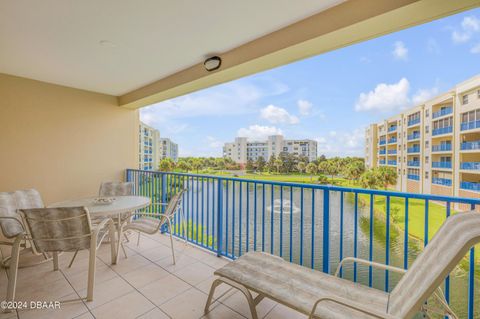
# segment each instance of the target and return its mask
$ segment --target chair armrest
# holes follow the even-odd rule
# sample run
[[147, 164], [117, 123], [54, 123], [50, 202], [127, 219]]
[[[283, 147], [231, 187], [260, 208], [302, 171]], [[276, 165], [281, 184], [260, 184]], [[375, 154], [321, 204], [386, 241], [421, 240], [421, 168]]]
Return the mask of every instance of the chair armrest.
[[396, 267], [375, 262], [359, 258], [353, 257], [346, 257], [341, 261], [337, 267], [335, 274], [337, 278], [340, 271], [340, 270], [345, 262], [350, 261], [355, 263], [355, 262], [366, 265], [374, 267], [380, 269], [387, 270], [403, 274], [407, 273], [406, 272], [406, 270], [401, 268]]
[[133, 215], [137, 216], [154, 217], [162, 217], [169, 218], [169, 220], [172, 216], [173, 215], [167, 216], [166, 214], [160, 213], [136, 213]]
[[[26, 232], [21, 219], [14, 216], [6, 215], [0, 213], [0, 228], [3, 234], [6, 238], [11, 239], [19, 235], [25, 235]], [[0, 212], [2, 211], [1, 209]]]
[[332, 302], [347, 308], [353, 309], [360, 312], [367, 314], [376, 318], [383, 319], [401, 319], [386, 313], [380, 312], [374, 309], [370, 309], [361, 304], [351, 300], [336, 296], [326, 296], [328, 297], [323, 297], [317, 300], [314, 305], [310, 314], [309, 318], [315, 318], [316, 309], [319, 303], [324, 302]]

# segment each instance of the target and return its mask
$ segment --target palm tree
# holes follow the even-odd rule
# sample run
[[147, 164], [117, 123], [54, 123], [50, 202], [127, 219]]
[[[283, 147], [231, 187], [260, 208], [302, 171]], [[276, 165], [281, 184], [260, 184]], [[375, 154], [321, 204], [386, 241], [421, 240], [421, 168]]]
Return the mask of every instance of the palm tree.
[[313, 163], [309, 163], [306, 167], [306, 171], [309, 175], [310, 173], [311, 181], [313, 181], [313, 175], [316, 175], [318, 172], [318, 166]]
[[168, 158], [163, 158], [159, 165], [159, 170], [165, 172], [167, 172], [172, 171], [175, 165], [175, 164], [172, 159]]
[[306, 166], [305, 162], [300, 162], [297, 164], [297, 168], [301, 174], [302, 173], [303, 173], [306, 167]]
[[281, 159], [276, 159], [274, 162], [274, 164], [277, 170], [277, 173], [279, 173], [281, 166], [282, 168], [283, 162]]
[[359, 181], [361, 186], [365, 188], [372, 189], [376, 189], [379, 184], [379, 180], [378, 182], [376, 171], [372, 169], [367, 171], [366, 171], [360, 176]]
[[388, 189], [389, 184], [390, 185], [395, 185], [397, 182], [397, 178], [398, 178], [396, 170], [390, 167], [386, 167], [382, 166], [382, 167], [377, 168], [375, 172], [378, 182], [385, 190]]

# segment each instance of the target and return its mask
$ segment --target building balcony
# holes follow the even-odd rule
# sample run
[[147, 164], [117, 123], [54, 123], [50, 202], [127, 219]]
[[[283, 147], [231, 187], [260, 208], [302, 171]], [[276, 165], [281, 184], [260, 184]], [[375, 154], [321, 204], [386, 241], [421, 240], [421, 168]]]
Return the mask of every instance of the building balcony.
[[385, 145], [386, 144], [386, 140], [380, 140], [379, 143], [379, 145]]
[[480, 162], [464, 162], [460, 163], [460, 169], [465, 170], [476, 170], [474, 171], [480, 170]]
[[381, 149], [380, 151], [379, 149], [379, 154], [382, 155], [386, 154], [386, 150], [385, 149]]
[[420, 180], [420, 176], [415, 174], [408, 174], [407, 177], [407, 179], [412, 180], [418, 181]]
[[460, 184], [460, 189], [472, 191], [480, 192], [480, 182], [472, 182], [462, 181]]
[[379, 163], [381, 165], [385, 165], [386, 164], [386, 160], [380, 160]]
[[419, 132], [415, 132], [417, 133], [410, 134], [407, 136], [407, 140], [415, 140], [420, 138], [420, 134]]
[[432, 118], [435, 119], [443, 116], [448, 115], [453, 113], [453, 108], [451, 107], [447, 107], [449, 108], [445, 108], [436, 112], [432, 113]]
[[413, 146], [415, 147], [411, 147], [407, 148], [407, 153], [419, 153], [420, 151], [420, 147], [418, 146]]
[[390, 126], [388, 129], [388, 132], [395, 132], [397, 130], [397, 126], [395, 124], [394, 126]]
[[397, 138], [391, 138], [388, 140], [388, 144], [398, 143], [397, 142]]
[[452, 144], [450, 144], [442, 143], [444, 144], [432, 145], [432, 152], [447, 152], [452, 151]]
[[453, 132], [453, 127], [451, 126], [447, 126], [449, 127], [437, 128], [432, 130], [432, 136], [442, 135], [444, 134], [448, 134]]
[[388, 150], [388, 154], [390, 155], [394, 155], [397, 154], [397, 150], [395, 149], [393, 150]]
[[416, 118], [416, 119], [409, 120], [408, 122], [408, 126], [411, 126], [416, 125], [420, 123], [420, 118]]
[[416, 167], [420, 167], [420, 161], [408, 161], [407, 164], [407, 166]]
[[443, 178], [433, 177], [432, 180], [432, 184], [440, 185], [444, 186], [448, 186], [448, 187], [452, 186], [452, 181], [451, 179]]
[[395, 160], [389, 160], [388, 159], [387, 164], [391, 166], [396, 166], [397, 165], [397, 161]]
[[480, 141], [472, 141], [470, 142], [465, 142], [461, 143], [460, 148], [463, 151], [469, 151], [476, 150], [480, 150]]
[[475, 121], [465, 122], [461, 123], [461, 131], [471, 130], [475, 129], [480, 128], [480, 120]]
[[438, 161], [436, 162], [432, 162], [432, 168], [438, 168], [451, 169], [452, 167], [452, 162], [442, 161], [438, 162]]

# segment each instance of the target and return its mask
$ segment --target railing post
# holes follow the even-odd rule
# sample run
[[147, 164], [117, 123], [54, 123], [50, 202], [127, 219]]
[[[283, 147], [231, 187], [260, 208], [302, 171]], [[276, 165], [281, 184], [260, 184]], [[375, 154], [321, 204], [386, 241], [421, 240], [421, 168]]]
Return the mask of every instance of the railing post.
[[223, 179], [219, 178], [218, 181], [217, 192], [218, 190], [217, 197], [217, 257], [220, 257], [222, 254], [222, 239], [223, 219], [222, 221], [223, 213]]
[[330, 245], [329, 241], [330, 239], [329, 232], [330, 228], [329, 211], [330, 206], [329, 203], [330, 198], [329, 197], [329, 190], [324, 188], [323, 195], [323, 272], [328, 274], [330, 270], [329, 259], [329, 249]]
[[[168, 199], [167, 198], [167, 174], [163, 173], [162, 172], [161, 179], [161, 201], [162, 203], [166, 203]], [[165, 233], [167, 229], [167, 225], [165, 224], [162, 226], [161, 233]], [[162, 213], [164, 213], [166, 205], [160, 205], [161, 214]], [[155, 200], [156, 194], [155, 193], [156, 187], [154, 187], [154, 195], [152, 201], [155, 202], [156, 198]], [[153, 180], [155, 181], [155, 177]], [[154, 209], [155, 211], [155, 206]]]

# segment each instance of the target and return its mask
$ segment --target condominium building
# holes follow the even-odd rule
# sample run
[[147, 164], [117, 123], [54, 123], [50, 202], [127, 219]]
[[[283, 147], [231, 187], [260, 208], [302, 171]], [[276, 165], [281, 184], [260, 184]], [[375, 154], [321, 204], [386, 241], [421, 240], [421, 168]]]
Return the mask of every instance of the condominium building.
[[366, 167], [387, 166], [395, 168], [398, 174], [397, 190], [410, 192], [465, 197], [480, 197], [480, 75], [454, 86], [453, 89], [382, 122], [370, 125], [366, 130]]
[[172, 159], [176, 163], [178, 159], [178, 144], [177, 144], [173, 142], [168, 138], [160, 138], [159, 141], [159, 154], [160, 160], [165, 159], [163, 158], [168, 158]]
[[139, 169], [146, 170], [154, 170], [158, 169], [159, 159], [159, 143], [160, 135], [159, 131], [153, 128], [142, 122], [140, 122], [139, 129]]
[[244, 164], [249, 160], [256, 161], [259, 157], [263, 157], [267, 161], [272, 156], [278, 157], [283, 152], [300, 156], [306, 156], [310, 162], [317, 158], [317, 142], [309, 139], [299, 140], [285, 140], [282, 135], [274, 135], [268, 137], [266, 141], [248, 141], [246, 137], [237, 137], [233, 143], [225, 143], [223, 150], [223, 156], [230, 159], [239, 164]]

